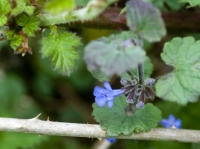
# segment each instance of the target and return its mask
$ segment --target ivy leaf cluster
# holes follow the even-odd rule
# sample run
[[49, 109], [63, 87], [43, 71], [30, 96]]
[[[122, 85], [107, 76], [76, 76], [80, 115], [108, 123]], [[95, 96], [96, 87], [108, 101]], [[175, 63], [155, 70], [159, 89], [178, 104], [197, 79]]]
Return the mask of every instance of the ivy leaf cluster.
[[108, 108], [105, 104], [104, 107], [100, 107], [95, 104], [93, 104], [93, 112], [92, 114], [97, 122], [99, 122], [102, 129], [106, 130], [107, 135], [110, 137], [116, 137], [120, 135], [121, 134], [130, 135], [134, 133], [143, 132], [147, 132], [151, 130], [151, 128], [152, 128], [156, 127], [158, 123], [161, 119], [161, 111], [150, 103], [146, 104], [144, 109], [139, 108], [133, 109], [133, 114], [126, 113], [126, 109], [128, 108], [128, 104], [126, 100], [125, 96], [120, 96], [115, 99], [114, 104], [112, 108]]
[[193, 102], [197, 100], [200, 93], [200, 55], [199, 48], [200, 50], [200, 41], [194, 41], [196, 40], [192, 37], [186, 37], [184, 38], [174, 38], [172, 41], [165, 43], [163, 52], [161, 55], [162, 58], [166, 63], [174, 68], [174, 70], [170, 73], [160, 78], [156, 84], [156, 92], [157, 96], [169, 101], [173, 101], [183, 105], [187, 104], [189, 102]]
[[43, 57], [50, 57], [52, 62], [55, 69], [60, 71], [62, 74], [67, 75], [69, 76], [76, 65], [76, 62], [79, 58], [79, 53], [75, 47], [79, 46], [81, 45], [80, 38], [75, 35], [75, 34], [65, 31], [60, 31], [56, 33], [54, 32], [49, 33], [47, 36], [42, 38], [41, 43], [42, 47], [41, 50]]

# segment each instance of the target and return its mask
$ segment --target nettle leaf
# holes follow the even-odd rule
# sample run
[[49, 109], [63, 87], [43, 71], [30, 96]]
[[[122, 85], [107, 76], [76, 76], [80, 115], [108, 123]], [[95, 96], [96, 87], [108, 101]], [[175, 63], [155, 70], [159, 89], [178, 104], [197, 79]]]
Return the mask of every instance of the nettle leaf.
[[46, 12], [53, 14], [57, 14], [62, 12], [65, 11], [73, 10], [75, 8], [75, 4], [74, 0], [58, 0], [60, 1], [56, 0], [51, 0], [53, 1], [50, 1], [45, 4], [45, 8], [44, 8]]
[[114, 74], [121, 75], [127, 71], [128, 70], [133, 69], [137, 67], [139, 63], [143, 63], [145, 59], [145, 51], [139, 46], [133, 44], [132, 39], [130, 39], [124, 40], [120, 38], [120, 34], [117, 39], [115, 36], [112, 41], [111, 39], [103, 37], [99, 39], [100, 40], [93, 41], [86, 46], [85, 50], [85, 54], [84, 58], [86, 62], [89, 69], [92, 70], [98, 69], [102, 72], [107, 76], [111, 76]]
[[131, 0], [126, 3], [127, 12], [127, 24], [131, 30], [138, 33], [141, 37], [150, 42], [153, 42], [160, 41], [162, 37], [166, 34], [166, 31], [163, 20], [162, 19], [161, 14], [158, 9], [148, 2], [144, 2], [143, 0]]
[[30, 15], [28, 16], [32, 15], [35, 9], [35, 7], [33, 6], [28, 6], [31, 4], [27, 5], [29, 4], [27, 2], [29, 1], [23, 0], [15, 0], [16, 4], [16, 6], [12, 9], [11, 14], [12, 15], [16, 16], [22, 13], [23, 12], [24, 12], [28, 15]]
[[126, 115], [126, 110], [128, 107], [128, 103], [126, 102], [126, 98], [125, 96], [122, 96], [115, 98], [114, 104], [112, 108], [108, 108], [106, 104], [104, 107], [100, 107], [95, 104], [93, 104], [93, 112], [92, 114], [97, 122], [99, 122], [102, 129], [106, 130], [108, 136], [111, 137], [116, 137], [120, 135], [121, 134], [130, 135], [134, 133], [143, 132], [147, 132], [158, 125], [158, 123], [161, 119], [161, 111], [150, 103], [146, 104], [144, 109], [140, 108], [136, 108], [134, 114], [130, 115]]
[[39, 19], [38, 21], [37, 17], [33, 16], [29, 16], [24, 13], [20, 15], [16, 20], [16, 22], [18, 25], [23, 27], [22, 29], [26, 35], [27, 34], [29, 36], [33, 36], [35, 35], [35, 31], [39, 30], [40, 29], [39, 26]]
[[7, 19], [6, 14], [8, 14], [10, 12], [11, 8], [11, 6], [8, 0], [1, 0], [0, 3], [0, 19], [1, 17], [0, 22], [0, 27], [4, 25], [5, 23], [6, 25]]
[[164, 47], [163, 53], [161, 55], [162, 59], [169, 65], [173, 66], [175, 68], [174, 71], [160, 78], [156, 84], [156, 93], [157, 95], [165, 100], [174, 101], [178, 103], [184, 105], [188, 103], [186, 102], [192, 102], [196, 101], [200, 92], [199, 87], [200, 89], [200, 50], [199, 52], [200, 46], [200, 41], [194, 41], [196, 40], [192, 37], [186, 37], [184, 38], [174, 38], [172, 41], [165, 44]]
[[20, 35], [13, 32], [15, 31], [9, 30], [6, 34], [7, 39], [10, 40], [11, 40], [11, 41], [10, 45], [12, 49], [16, 50], [19, 46], [21, 46], [23, 41], [23, 37]]
[[42, 46], [41, 51], [43, 55], [43, 57], [50, 57], [55, 69], [58, 69], [61, 73], [69, 76], [76, 65], [76, 62], [79, 58], [79, 52], [74, 48], [81, 45], [81, 43], [79, 37], [75, 36], [75, 34], [68, 32], [62, 31], [64, 32], [54, 33], [50, 33], [47, 37], [43, 37], [41, 42]]
[[188, 3], [192, 6], [191, 7], [197, 6], [200, 5], [200, 1], [198, 0], [179, 0], [179, 2]]
[[0, 23], [0, 27], [4, 25], [4, 23], [5, 25], [7, 21], [7, 17], [5, 15], [1, 15]]

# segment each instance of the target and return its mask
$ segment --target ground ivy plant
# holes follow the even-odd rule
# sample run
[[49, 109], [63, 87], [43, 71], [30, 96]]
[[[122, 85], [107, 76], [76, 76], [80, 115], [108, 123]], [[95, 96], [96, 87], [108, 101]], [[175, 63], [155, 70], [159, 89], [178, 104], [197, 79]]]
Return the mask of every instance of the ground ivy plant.
[[[95, 101], [92, 114], [97, 122], [99, 122], [102, 129], [106, 130], [108, 137], [116, 137], [121, 134], [130, 135], [134, 133], [147, 132], [158, 125], [158, 123], [165, 124], [172, 126], [180, 127], [180, 121], [176, 121], [174, 117], [169, 117], [169, 125], [167, 120], [161, 121], [161, 111], [151, 103], [147, 103], [149, 98], [151, 102], [157, 96], [164, 100], [176, 102], [182, 105], [186, 105], [189, 102], [197, 101], [200, 94], [200, 41], [195, 41], [194, 37], [185, 37], [183, 38], [177, 37], [165, 43], [161, 57], [166, 64], [173, 67], [173, 71], [159, 78], [157, 81], [150, 77], [153, 70], [153, 66], [150, 59], [147, 57], [143, 42], [159, 42], [166, 34], [165, 26], [159, 10], [148, 0], [129, 0], [120, 15], [125, 13], [128, 30], [124, 31], [120, 31], [107, 37], [102, 37], [85, 45], [84, 58], [86, 64], [89, 70], [95, 78], [104, 83], [104, 87], [96, 86], [93, 93], [95, 97]], [[90, 1], [70, 0], [66, 1], [46, 0], [17, 0], [13, 1], [5, 0], [0, 0], [0, 40], [9, 40], [11, 48], [13, 49], [15, 54], [21, 53], [23, 57], [27, 53], [34, 54], [28, 44], [29, 37], [36, 36], [40, 36], [41, 52], [42, 57], [49, 57], [54, 68], [64, 75], [69, 76], [77, 66], [77, 63], [80, 58], [80, 51], [78, 51], [78, 47], [83, 45], [81, 38], [62, 25], [74, 22], [82, 22], [95, 19], [110, 5], [118, 0], [94, 0]], [[121, 88], [114, 90], [108, 82], [114, 74], [120, 77]], [[199, 0], [178, 0], [183, 3], [188, 2], [190, 7], [200, 5]]]

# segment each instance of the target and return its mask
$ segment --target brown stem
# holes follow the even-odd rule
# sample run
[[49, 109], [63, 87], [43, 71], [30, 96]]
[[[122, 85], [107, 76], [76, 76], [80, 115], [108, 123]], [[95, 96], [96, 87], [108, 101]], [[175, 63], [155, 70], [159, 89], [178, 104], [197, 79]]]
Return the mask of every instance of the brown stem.
[[[78, 21], [73, 23], [67, 24], [68, 27], [79, 27], [84, 28], [82, 27], [91, 28], [112, 29], [127, 30], [128, 28], [126, 25], [126, 18], [125, 14], [119, 15], [121, 9], [117, 7], [113, 7], [107, 9], [100, 15], [98, 19], [93, 20], [89, 21], [81, 22]], [[200, 31], [200, 12], [166, 12], [162, 14], [162, 16], [165, 22], [166, 27], [169, 32], [175, 32], [173, 31], [180, 32], [196, 32]]]

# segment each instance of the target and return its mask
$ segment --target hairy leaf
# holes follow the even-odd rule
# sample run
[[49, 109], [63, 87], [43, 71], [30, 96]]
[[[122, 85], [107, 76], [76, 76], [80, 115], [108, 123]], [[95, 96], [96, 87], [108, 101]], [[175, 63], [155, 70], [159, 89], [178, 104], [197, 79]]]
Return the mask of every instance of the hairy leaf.
[[156, 85], [156, 92], [158, 96], [166, 100], [173, 101], [183, 105], [187, 104], [187, 102], [192, 102], [196, 101], [199, 94], [200, 94], [200, 89], [199, 91], [200, 85], [200, 50], [199, 52], [200, 46], [200, 41], [195, 41], [194, 37], [187, 37], [183, 38], [174, 38], [172, 41], [165, 44], [164, 47], [163, 53], [161, 55], [162, 59], [169, 65], [173, 66], [175, 68], [174, 71], [169, 74], [165, 76], [160, 78]]
[[4, 23], [5, 25], [7, 21], [7, 17], [4, 15], [2, 15], [0, 21], [0, 27], [4, 25]]
[[41, 51], [44, 57], [50, 57], [55, 69], [58, 69], [61, 73], [69, 76], [76, 65], [76, 62], [79, 58], [79, 54], [75, 47], [80, 45], [81, 43], [79, 38], [73, 34], [69, 32], [66, 32], [62, 31], [64, 32], [54, 33], [50, 33], [47, 37], [43, 37], [41, 42], [42, 46], [42, 47]]
[[127, 23], [129, 27], [132, 31], [136, 32], [143, 38], [150, 42], [153, 42], [160, 41], [162, 37], [166, 34], [166, 30], [160, 13], [159, 10], [150, 3], [149, 2], [145, 2], [142, 0], [131, 0], [126, 3], [127, 12]]
[[45, 11], [49, 13], [56, 14], [60, 13], [64, 11], [74, 10], [73, 9], [75, 8], [75, 4], [74, 0], [58, 0], [60, 1], [56, 0], [54, 0], [47, 2], [45, 5]]
[[15, 8], [13, 10], [12, 8], [11, 15], [12, 15], [16, 16], [22, 13], [23, 12], [24, 12], [29, 15], [32, 15], [35, 9], [35, 8], [36, 7], [27, 5], [27, 1], [25, 0], [15, 0], [16, 4]]
[[161, 111], [150, 103], [146, 104], [144, 109], [138, 108], [136, 108], [134, 114], [130, 115], [126, 115], [126, 110], [128, 107], [125, 96], [122, 96], [115, 98], [114, 104], [112, 108], [108, 108], [107, 105], [106, 105], [102, 108], [93, 103], [93, 113], [92, 113], [96, 121], [99, 122], [102, 129], [106, 130], [108, 136], [111, 137], [116, 137], [120, 135], [121, 134], [130, 135], [134, 133], [135, 132], [147, 132], [151, 130], [151, 128], [152, 128], [156, 127], [158, 123], [161, 119]]
[[86, 46], [85, 51], [85, 56], [84, 58], [86, 62], [89, 69], [92, 70], [98, 69], [106, 75], [108, 76], [112, 76], [114, 74], [122, 75], [124, 73], [128, 70], [136, 68], [139, 63], [143, 63], [143, 62], [145, 58], [145, 51], [140, 48], [142, 47], [135, 45], [133, 39], [129, 39], [125, 40], [124, 39], [120, 39], [121, 36], [119, 34], [118, 38], [114, 37], [105, 38], [105, 37], [101, 38], [97, 41], [93, 41]]
[[200, 1], [198, 0], [179, 0], [179, 2], [189, 3], [191, 6], [192, 7], [200, 5]]
[[10, 9], [11, 11], [11, 6], [8, 0], [1, 0], [0, 3], [0, 12], [1, 16], [3, 13], [4, 15], [8, 13], [9, 13]]
[[12, 49], [16, 50], [21, 44], [22, 46], [23, 39], [24, 38], [20, 35], [13, 32], [15, 31], [9, 30], [6, 34], [7, 39], [10, 40], [11, 40], [11, 41], [10, 45]]
[[35, 31], [39, 30], [40, 29], [39, 27], [39, 23], [38, 19], [34, 16], [27, 16], [27, 15], [23, 13], [23, 14], [20, 15], [16, 20], [16, 22], [18, 25], [23, 27], [22, 29], [24, 32], [25, 33], [29, 36], [33, 36], [35, 35]]

